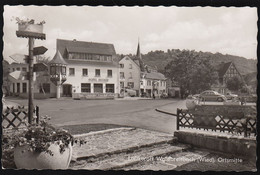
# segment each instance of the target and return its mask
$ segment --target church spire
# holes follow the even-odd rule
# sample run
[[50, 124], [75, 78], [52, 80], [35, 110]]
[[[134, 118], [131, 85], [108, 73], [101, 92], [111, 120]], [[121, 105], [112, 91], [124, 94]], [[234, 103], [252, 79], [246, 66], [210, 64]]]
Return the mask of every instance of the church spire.
[[140, 50], [139, 37], [138, 38], [138, 43], [137, 52], [136, 56], [141, 60], [142, 59]]
[[139, 36], [138, 38], [138, 43], [136, 57], [137, 57], [139, 61], [140, 69], [142, 71], [144, 71], [144, 65], [141, 54], [139, 40]]

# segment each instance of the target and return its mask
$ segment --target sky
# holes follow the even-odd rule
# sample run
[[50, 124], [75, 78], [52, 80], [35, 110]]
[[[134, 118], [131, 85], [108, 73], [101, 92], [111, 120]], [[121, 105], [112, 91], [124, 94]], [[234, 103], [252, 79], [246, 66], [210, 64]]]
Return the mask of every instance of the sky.
[[28, 39], [24, 38], [19, 38], [15, 35], [18, 28], [14, 16], [23, 19], [34, 19], [36, 23], [45, 20], [44, 31], [46, 35], [46, 40], [35, 40], [35, 46], [44, 46], [49, 49], [44, 56], [53, 58], [56, 51], [56, 38], [92, 42], [113, 43], [117, 54], [136, 54], [137, 47], [139, 39], [142, 54], [157, 50], [167, 51], [167, 49], [186, 49], [207, 52], [227, 54], [241, 56], [250, 59], [256, 59], [257, 41], [257, 9], [248, 7], [233, 7], [229, 8], [225, 7], [218, 8], [214, 7], [137, 7], [109, 7], [97, 6], [97, 7], [83, 6], [79, 7], [73, 6], [4, 6], [4, 20], [3, 35], [4, 47], [3, 54], [4, 58], [8, 57], [14, 54], [28, 54]]

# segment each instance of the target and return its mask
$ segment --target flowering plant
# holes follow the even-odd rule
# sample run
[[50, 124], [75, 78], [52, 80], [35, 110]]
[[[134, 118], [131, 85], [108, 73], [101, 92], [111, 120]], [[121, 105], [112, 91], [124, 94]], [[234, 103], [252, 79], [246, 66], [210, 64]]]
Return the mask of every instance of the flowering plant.
[[[19, 25], [32, 24], [34, 24], [35, 20], [33, 19], [31, 19], [31, 20], [27, 18], [26, 20], [21, 19], [18, 17], [14, 18], [16, 17], [13, 17], [14, 21], [15, 19]], [[44, 20], [39, 23], [36, 24], [41, 25], [45, 24], [45, 22]]]
[[53, 156], [53, 155], [52, 151], [47, 148], [49, 148], [51, 144], [55, 144], [59, 145], [60, 153], [63, 153], [67, 147], [71, 144], [78, 143], [81, 145], [85, 143], [87, 143], [83, 140], [78, 140], [74, 139], [72, 135], [65, 130], [63, 129], [56, 128], [51, 125], [46, 121], [51, 119], [49, 118], [51, 117], [45, 116], [40, 120], [39, 124], [34, 123], [29, 125], [25, 128], [21, 130], [17, 130], [18, 132], [11, 135], [5, 134], [4, 133], [2, 142], [4, 146], [7, 146], [13, 148], [17, 146], [23, 146], [27, 145], [28, 147], [28, 151], [41, 153], [42, 152], [48, 153], [49, 154]]

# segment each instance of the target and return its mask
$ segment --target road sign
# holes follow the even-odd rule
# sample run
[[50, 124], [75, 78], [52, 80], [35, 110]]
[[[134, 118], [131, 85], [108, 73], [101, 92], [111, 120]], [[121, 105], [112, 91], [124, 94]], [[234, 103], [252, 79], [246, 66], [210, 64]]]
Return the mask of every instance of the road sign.
[[43, 63], [37, 63], [33, 65], [33, 72], [38, 72], [47, 70], [48, 68], [47, 64]]
[[43, 46], [41, 46], [33, 48], [33, 54], [34, 56], [39, 55], [41, 55], [45, 53], [48, 49]]

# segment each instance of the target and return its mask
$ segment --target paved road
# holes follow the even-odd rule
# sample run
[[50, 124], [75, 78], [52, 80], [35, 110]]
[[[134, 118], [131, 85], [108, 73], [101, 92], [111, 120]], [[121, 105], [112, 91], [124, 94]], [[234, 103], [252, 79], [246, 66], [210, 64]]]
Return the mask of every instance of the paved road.
[[[130, 126], [169, 133], [173, 133], [176, 128], [176, 117], [169, 115], [160, 113], [154, 110], [157, 108], [164, 108], [171, 109], [171, 111], [176, 111], [177, 108], [185, 108], [185, 101], [181, 100], [170, 99], [162, 100], [73, 100], [69, 98], [62, 99], [53, 99], [35, 100], [33, 105], [38, 105], [40, 108], [40, 115], [48, 115], [52, 117], [51, 122], [56, 125], [61, 126], [67, 125], [90, 124], [101, 123], [110, 124], [114, 124]], [[27, 100], [19, 99], [9, 99], [9, 101], [18, 103], [27, 106]]]

